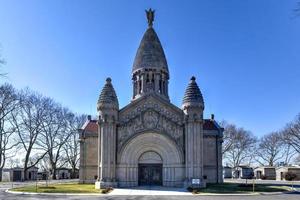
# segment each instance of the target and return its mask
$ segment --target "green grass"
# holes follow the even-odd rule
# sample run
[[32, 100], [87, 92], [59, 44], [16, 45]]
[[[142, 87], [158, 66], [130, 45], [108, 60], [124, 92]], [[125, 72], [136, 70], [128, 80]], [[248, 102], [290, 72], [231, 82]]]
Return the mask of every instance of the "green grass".
[[38, 185], [36, 188], [36, 185], [32, 185], [18, 188], [14, 188], [10, 190], [13, 191], [26, 192], [30, 192], [37, 193], [35, 192], [42, 193], [106, 193], [110, 191], [106, 190], [101, 190], [95, 189], [95, 185], [93, 184], [88, 184], [70, 183], [66, 183], [64, 184], [51, 184], [47, 186], [43, 184], [44, 185]]
[[[196, 194], [207, 193], [249, 193], [253, 192], [253, 185], [249, 183], [248, 185], [243, 184], [231, 183], [224, 183], [220, 184], [207, 184], [207, 187], [202, 189], [199, 189], [189, 190]], [[263, 184], [255, 184], [255, 192], [285, 192], [290, 191], [290, 187], [286, 186], [275, 186]]]

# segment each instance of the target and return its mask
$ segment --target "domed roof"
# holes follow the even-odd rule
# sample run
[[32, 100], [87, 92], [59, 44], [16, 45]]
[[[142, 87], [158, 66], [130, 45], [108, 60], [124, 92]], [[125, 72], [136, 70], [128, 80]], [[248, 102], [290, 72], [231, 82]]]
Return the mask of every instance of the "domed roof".
[[157, 35], [155, 31], [152, 27], [153, 26], [149, 26], [143, 37], [141, 41], [134, 60], [132, 72], [134, 72], [139, 69], [146, 68], [157, 69], [161, 69], [167, 72], [168, 72], [168, 67], [166, 59], [163, 48]]
[[111, 78], [107, 78], [106, 81], [106, 83], [103, 88], [99, 97], [98, 102], [98, 110], [101, 107], [106, 105], [118, 108], [119, 106], [117, 96], [114, 89], [112, 84], [111, 82]]
[[190, 81], [186, 89], [182, 104], [184, 105], [187, 104], [195, 104], [202, 105], [204, 108], [204, 102], [202, 94], [195, 80], [197, 79], [193, 76]]

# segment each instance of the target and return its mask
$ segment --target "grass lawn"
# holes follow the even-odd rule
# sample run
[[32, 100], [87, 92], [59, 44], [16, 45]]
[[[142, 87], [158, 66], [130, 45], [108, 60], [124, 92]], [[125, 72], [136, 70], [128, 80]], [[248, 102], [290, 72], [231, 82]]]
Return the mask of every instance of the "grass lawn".
[[[192, 190], [192, 192], [196, 194], [207, 193], [248, 193], [253, 192], [253, 185], [249, 183], [248, 185], [244, 184], [230, 183], [223, 183], [221, 184], [207, 184], [207, 187], [202, 189]], [[275, 186], [263, 184], [255, 184], [255, 192], [283, 192], [290, 191], [290, 187], [286, 186]]]
[[111, 190], [104, 190], [106, 189], [100, 190], [95, 189], [95, 184], [88, 184], [70, 183], [67, 183], [63, 184], [50, 184], [47, 186], [43, 184], [44, 185], [38, 185], [36, 189], [36, 185], [32, 185], [18, 188], [14, 188], [10, 190], [12, 191], [27, 192], [50, 193], [107, 193]]

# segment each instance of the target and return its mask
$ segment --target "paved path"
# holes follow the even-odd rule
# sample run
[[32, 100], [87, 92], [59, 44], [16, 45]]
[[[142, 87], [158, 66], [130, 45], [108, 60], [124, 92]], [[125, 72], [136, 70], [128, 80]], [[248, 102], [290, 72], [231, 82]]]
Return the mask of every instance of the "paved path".
[[143, 187], [125, 188], [118, 188], [113, 190], [110, 194], [111, 195], [177, 195], [175, 196], [182, 195], [193, 195], [184, 188], [171, 188], [167, 187], [151, 186], [145, 186]]

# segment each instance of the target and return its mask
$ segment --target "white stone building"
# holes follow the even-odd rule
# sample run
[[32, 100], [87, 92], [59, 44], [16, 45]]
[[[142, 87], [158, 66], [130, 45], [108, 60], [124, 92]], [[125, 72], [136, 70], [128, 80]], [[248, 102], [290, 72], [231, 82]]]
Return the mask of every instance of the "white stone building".
[[192, 76], [185, 92], [181, 108], [171, 103], [168, 89], [170, 74], [165, 55], [159, 39], [152, 25], [154, 12], [150, 10], [147, 11], [148, 27], [142, 39], [135, 58], [132, 69], [132, 79], [133, 89], [131, 102], [123, 108], [119, 108], [118, 99], [110, 78], [107, 78], [97, 104], [99, 119], [95, 120], [89, 119], [82, 128], [80, 135], [80, 169], [79, 176], [81, 182], [96, 182], [96, 187], [131, 187], [141, 185], [157, 185], [177, 187], [190, 186], [193, 179], [199, 180], [202, 187], [207, 183], [217, 183], [223, 181], [222, 166], [222, 151], [223, 129], [215, 121], [213, 115], [211, 119], [203, 119], [204, 105], [202, 94], [196, 82], [196, 78]]
[[276, 180], [276, 168], [272, 166], [260, 166], [262, 167], [258, 167], [254, 169], [254, 174], [256, 178], [257, 179], [274, 180]]
[[300, 166], [282, 166], [277, 168], [276, 169], [276, 180], [286, 180], [286, 173], [291, 173], [296, 175], [296, 176], [295, 180], [300, 181]]

